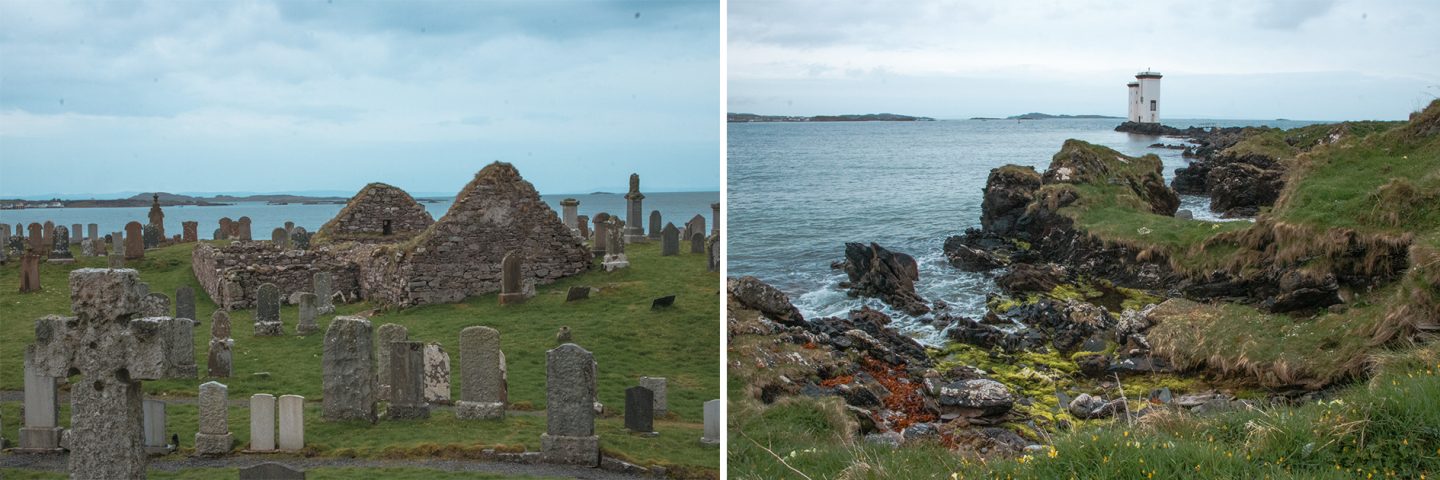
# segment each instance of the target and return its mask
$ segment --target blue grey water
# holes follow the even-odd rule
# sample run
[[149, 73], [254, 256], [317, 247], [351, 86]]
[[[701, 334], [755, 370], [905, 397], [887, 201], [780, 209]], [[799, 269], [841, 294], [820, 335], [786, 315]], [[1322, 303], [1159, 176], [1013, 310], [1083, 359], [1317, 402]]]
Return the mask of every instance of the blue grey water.
[[[917, 293], [930, 300], [944, 300], [965, 315], [977, 318], [984, 313], [985, 293], [996, 290], [991, 275], [962, 272], [946, 264], [941, 249], [945, 237], [979, 226], [982, 191], [990, 169], [1006, 164], [1030, 165], [1042, 172], [1066, 139], [1074, 138], [1110, 147], [1128, 155], [1155, 153], [1163, 159], [1167, 182], [1185, 162], [1178, 150], [1148, 148], [1153, 142], [1180, 143], [1179, 139], [1132, 135], [1113, 131], [1120, 120], [1094, 119], [1059, 119], [1034, 121], [996, 120], [960, 120], [923, 122], [758, 123], [728, 125], [727, 263], [729, 276], [753, 275], [784, 291], [807, 318], [840, 315], [863, 304], [887, 312], [900, 330], [928, 343], [939, 343], [941, 333], [874, 299], [851, 299], [837, 286], [846, 276], [828, 265], [843, 258], [844, 242], [872, 242], [914, 256], [921, 265]], [[1320, 122], [1273, 121], [1166, 120], [1172, 127], [1265, 125], [1288, 128]], [[1180, 207], [1192, 210], [1199, 219], [1217, 220], [1204, 197], [1185, 196]]]
[[[305, 205], [301, 204], [269, 205], [263, 202], [243, 202], [222, 206], [164, 206], [166, 234], [182, 233], [181, 221], [199, 221], [199, 237], [209, 239], [223, 217], [234, 219], [249, 215], [252, 222], [252, 236], [257, 239], [268, 239], [272, 230], [289, 220], [313, 233], [343, 208], [342, 204]], [[122, 231], [125, 224], [131, 221], [147, 222], [148, 206], [113, 208], [61, 208], [0, 210], [0, 222], [12, 225], [51, 221], [56, 225], [64, 225], [96, 223], [102, 235], [115, 231]], [[673, 222], [679, 227], [695, 215], [703, 215], [708, 229], [713, 222], [711, 204], [719, 201], [719, 192], [647, 192], [643, 204], [648, 229], [648, 215], [651, 210], [660, 210], [664, 222]], [[559, 215], [559, 202], [565, 198], [574, 198], [579, 201], [578, 214], [592, 217], [601, 211], [624, 217], [626, 199], [620, 194], [591, 194], [571, 195], [542, 195], [542, 199]], [[438, 221], [453, 205], [453, 198], [433, 203], [421, 202], [428, 212]]]

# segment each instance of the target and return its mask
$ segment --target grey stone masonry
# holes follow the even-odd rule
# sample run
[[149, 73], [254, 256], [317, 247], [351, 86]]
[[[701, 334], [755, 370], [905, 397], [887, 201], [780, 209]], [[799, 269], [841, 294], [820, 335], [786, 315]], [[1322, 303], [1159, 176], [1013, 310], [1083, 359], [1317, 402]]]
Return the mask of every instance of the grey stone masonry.
[[278, 449], [282, 451], [298, 451], [304, 448], [304, 397], [297, 395], [282, 395], [278, 400], [278, 417], [279, 422], [278, 443]]
[[639, 191], [639, 174], [632, 174], [630, 178], [630, 190], [625, 196], [627, 202], [626, 225], [623, 236], [625, 242], [643, 242], [647, 240], [643, 227], [644, 223], [644, 215], [642, 203], [645, 195]]
[[376, 390], [375, 377], [372, 373], [374, 332], [368, 319], [356, 316], [346, 316], [333, 319], [326, 332], [322, 359], [323, 405], [322, 418], [328, 421], [357, 420], [376, 421]]
[[148, 293], [142, 299], [142, 304], [140, 314], [143, 317], [149, 317], [168, 316], [170, 313], [170, 299], [165, 295], [161, 293]]
[[652, 391], [644, 386], [634, 386], [625, 390], [624, 424], [626, 429], [633, 432], [654, 433], [653, 423], [654, 413], [653, 408], [655, 399]]
[[427, 402], [443, 404], [449, 404], [451, 400], [451, 393], [450, 376], [451, 372], [449, 356], [440, 344], [432, 342], [426, 344], [424, 352], [424, 397]]
[[279, 336], [283, 334], [283, 325], [280, 315], [280, 294], [277, 287], [270, 283], [264, 283], [258, 287], [256, 295], [256, 310], [253, 327], [255, 336]]
[[56, 451], [59, 447], [61, 429], [58, 425], [59, 414], [57, 378], [40, 375], [32, 360], [32, 353], [27, 350], [24, 361], [24, 400], [23, 404], [24, 422], [19, 434], [19, 445], [16, 451], [23, 453], [47, 453]]
[[591, 233], [590, 226], [590, 218], [586, 215], [578, 215], [576, 218], [576, 222], [579, 233], [579, 238], [584, 239], [588, 239]]
[[389, 368], [391, 384], [390, 401], [387, 411], [387, 418], [394, 420], [399, 419], [422, 419], [430, 417], [430, 408], [424, 397], [424, 343], [416, 341], [397, 341], [389, 344], [391, 355]]
[[667, 223], [662, 233], [661, 246], [661, 256], [671, 256], [679, 254], [680, 242], [679, 230], [675, 227], [673, 223]]
[[507, 384], [504, 375], [503, 353], [500, 348], [500, 332], [492, 328], [483, 326], [473, 326], [463, 329], [460, 333], [461, 400], [456, 404], [456, 417], [463, 419], [499, 419], [505, 416], [505, 403], [508, 397]]
[[232, 353], [233, 341], [231, 337], [231, 325], [228, 313], [223, 310], [218, 310], [212, 315], [211, 332], [211, 338], [208, 345], [207, 366], [207, 376], [214, 378], [229, 378], [232, 374]]
[[526, 297], [522, 289], [521, 271], [522, 267], [521, 253], [512, 251], [503, 258], [501, 264], [501, 291], [498, 302], [502, 305], [510, 305], [524, 303]]
[[377, 383], [378, 399], [384, 401], [390, 400], [391, 382], [390, 377], [391, 343], [408, 340], [408, 331], [404, 326], [397, 324], [382, 324], [377, 331], [378, 342], [376, 344], [377, 373], [378, 379]]
[[723, 420], [720, 415], [720, 399], [706, 401], [703, 406], [703, 414], [704, 428], [701, 442], [705, 444], [718, 444], [720, 441], [720, 424]]
[[371, 183], [362, 188], [336, 215], [316, 232], [316, 237], [326, 242], [393, 243], [409, 240], [430, 227], [435, 221], [428, 211], [410, 195], [402, 189], [383, 183]]
[[596, 381], [597, 369], [592, 353], [577, 345], [568, 343], [547, 351], [546, 378], [546, 431], [542, 436], [542, 458], [551, 463], [597, 466], [600, 460], [599, 437], [595, 434], [596, 396]]
[[193, 338], [180, 338], [194, 323], [169, 317], [137, 318], [141, 301], [138, 272], [132, 269], [85, 269], [70, 271], [71, 311], [77, 316], [66, 318], [52, 316], [37, 320], [35, 342], [27, 348], [41, 376], [62, 377], [78, 371], [81, 380], [71, 389], [72, 425], [67, 437], [70, 441], [69, 471], [72, 478], [140, 478], [144, 476], [147, 458], [143, 447], [141, 381], [168, 378], [195, 378], [194, 355], [182, 359], [173, 352], [184, 350], [177, 342], [193, 345]]
[[639, 381], [639, 385], [648, 389], [653, 393], [653, 397], [654, 403], [653, 407], [654, 413], [657, 417], [664, 417], [668, 412], [668, 383], [666, 377], [640, 377]]
[[253, 394], [250, 400], [250, 446], [248, 451], [255, 452], [271, 452], [276, 450], [275, 436], [276, 430], [276, 406], [275, 397], [270, 394]]
[[657, 210], [653, 210], [650, 215], [649, 218], [648, 238], [654, 240], [659, 240], [661, 237], [661, 233], [663, 225], [661, 213]]
[[299, 295], [298, 315], [299, 319], [296, 330], [298, 335], [310, 335], [320, 330], [316, 320], [317, 314], [317, 296], [312, 293], [304, 292]]
[[329, 314], [334, 313], [335, 309], [333, 301], [332, 276], [329, 272], [316, 272], [312, 278], [313, 291], [317, 298], [317, 312], [321, 314]]
[[176, 288], [175, 297], [175, 318], [183, 318], [199, 321], [196, 312], [196, 303], [194, 289], [186, 284]]
[[186, 243], [192, 243], [198, 241], [198, 222], [194, 221], [182, 221], [182, 241]]
[[198, 431], [195, 436], [194, 448], [196, 455], [205, 456], [215, 456], [228, 454], [233, 446], [233, 435], [228, 428], [228, 386], [212, 381], [199, 386], [198, 413]]

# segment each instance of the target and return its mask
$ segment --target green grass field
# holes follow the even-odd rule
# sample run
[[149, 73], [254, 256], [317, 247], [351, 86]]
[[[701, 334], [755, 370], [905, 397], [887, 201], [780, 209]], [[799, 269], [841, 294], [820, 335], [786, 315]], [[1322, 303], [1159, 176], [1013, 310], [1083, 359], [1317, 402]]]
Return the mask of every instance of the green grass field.
[[[471, 298], [462, 303], [431, 305], [372, 316], [375, 327], [389, 322], [407, 326], [411, 340], [441, 343], [452, 358], [452, 398], [459, 399], [458, 335], [465, 326], [484, 325], [499, 329], [508, 363], [510, 399], [515, 410], [544, 409], [545, 351], [555, 346], [554, 335], [562, 324], [573, 329], [573, 341], [593, 352], [599, 365], [599, 400], [607, 406], [607, 417], [598, 421], [602, 449], [622, 459], [718, 471], [719, 450], [700, 445], [703, 401], [719, 397], [719, 274], [706, 271], [705, 255], [659, 256], [658, 243], [629, 245], [631, 268], [611, 273], [595, 270], [537, 288], [537, 296], [523, 305], [500, 307], [494, 294]], [[322, 332], [302, 338], [293, 334], [298, 314], [295, 306], [282, 306], [286, 337], [252, 337], [253, 310], [231, 312], [234, 347], [234, 377], [217, 380], [228, 385], [231, 400], [248, 398], [252, 393], [295, 394], [307, 397], [306, 438], [311, 456], [424, 457], [439, 446], [522, 445], [537, 451], [544, 426], [543, 414], [515, 413], [502, 422], [456, 422], [448, 411], [437, 410], [431, 420], [418, 422], [330, 423], [320, 421], [322, 333], [333, 315], [320, 317]], [[22, 390], [23, 348], [33, 340], [34, 320], [46, 314], [69, 314], [67, 274], [73, 268], [104, 267], [105, 259], [81, 258], [73, 265], [41, 264], [43, 293], [18, 294], [18, 261], [0, 269], [0, 390]], [[191, 244], [148, 251], [145, 259], [129, 262], [154, 291], [171, 295], [183, 283], [197, 291], [197, 313], [203, 323], [195, 332], [197, 364], [203, 375], [211, 315], [217, 307], [198, 285], [190, 269]], [[658, 437], [646, 438], [625, 434], [619, 417], [624, 401], [623, 389], [636, 385], [640, 376], [662, 376], [669, 379], [668, 394], [671, 417], [657, 423]], [[195, 397], [204, 378], [144, 382], [146, 396]], [[196, 430], [194, 405], [169, 405], [169, 430], [179, 434], [188, 447]], [[241, 446], [248, 441], [248, 412], [242, 408], [232, 408], [230, 426]], [[578, 284], [601, 289], [587, 300], [565, 303], [566, 289]], [[677, 294], [674, 307], [652, 312], [651, 299]], [[337, 305], [337, 316], [370, 311], [370, 304]], [[18, 419], [18, 401], [1, 404], [7, 419]], [[6, 422], [6, 437], [16, 438], [20, 421]]]

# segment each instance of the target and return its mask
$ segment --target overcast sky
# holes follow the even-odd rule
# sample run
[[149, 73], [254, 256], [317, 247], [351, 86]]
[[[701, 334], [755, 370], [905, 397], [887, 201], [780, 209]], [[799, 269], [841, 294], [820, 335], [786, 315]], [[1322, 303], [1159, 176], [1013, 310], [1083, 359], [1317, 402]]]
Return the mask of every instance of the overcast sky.
[[952, 118], [1010, 115], [1029, 112], [1126, 115], [1126, 84], [1136, 72], [1149, 68], [1162, 72], [1162, 117], [1180, 118], [1348, 120], [1353, 119], [1402, 119], [1440, 94], [1440, 2], [1425, 0], [1100, 1], [855, 1], [847, 2], [730, 0], [728, 41], [729, 111], [797, 115], [886, 112]]
[[719, 5], [716, 1], [620, 2], [410, 2], [337, 0], [206, 2], [72, 2], [0, 0], [0, 198], [43, 193], [291, 191], [329, 190], [356, 191], [367, 182], [384, 181], [414, 192], [455, 192], [486, 164], [496, 160], [512, 162], [543, 194], [625, 190], [630, 172], [640, 172], [644, 191], [718, 190], [721, 115]]

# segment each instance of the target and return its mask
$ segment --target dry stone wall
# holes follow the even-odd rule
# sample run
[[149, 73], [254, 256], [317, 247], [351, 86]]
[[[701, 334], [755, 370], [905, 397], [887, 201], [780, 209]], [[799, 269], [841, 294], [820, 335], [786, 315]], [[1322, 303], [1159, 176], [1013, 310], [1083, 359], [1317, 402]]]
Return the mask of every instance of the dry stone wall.
[[290, 293], [311, 291], [313, 274], [322, 271], [331, 273], [333, 291], [342, 292], [349, 299], [359, 294], [359, 269], [356, 264], [334, 254], [327, 248], [283, 251], [266, 242], [234, 242], [229, 245], [219, 246], [204, 243], [197, 245], [192, 254], [192, 264], [195, 276], [203, 288], [222, 307], [229, 310], [254, 307], [257, 288], [264, 283], [272, 283], [277, 286], [283, 298], [288, 298]]

